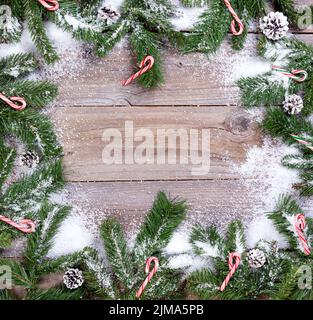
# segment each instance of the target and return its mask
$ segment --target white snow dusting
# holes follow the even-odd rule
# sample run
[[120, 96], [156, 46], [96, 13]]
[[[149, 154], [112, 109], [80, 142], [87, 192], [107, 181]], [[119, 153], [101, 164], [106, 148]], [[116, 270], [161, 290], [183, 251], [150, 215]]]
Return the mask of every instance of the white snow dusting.
[[[242, 164], [233, 165], [233, 170], [239, 174], [241, 178], [238, 182], [248, 190], [245, 196], [256, 200], [250, 209], [249, 221], [255, 217], [248, 227], [246, 234], [248, 247], [254, 247], [259, 240], [277, 241], [280, 247], [286, 247], [287, 244], [283, 237], [279, 235], [271, 221], [265, 217], [265, 213], [272, 211], [280, 194], [291, 193], [294, 184], [300, 182], [297, 171], [281, 166], [281, 160], [284, 155], [297, 152], [295, 148], [288, 147], [280, 142], [265, 138], [262, 146], [255, 146], [247, 151], [247, 160]], [[249, 37], [243, 50], [239, 52], [231, 50], [229, 43], [225, 42], [215, 55], [210, 56], [210, 63], [202, 67], [207, 72], [212, 72], [212, 77], [216, 77], [225, 88], [225, 93], [240, 77], [249, 77], [259, 75], [270, 71], [273, 63], [258, 56], [256, 50], [256, 37]], [[96, 246], [96, 235], [98, 231], [96, 224], [106, 216], [106, 212], [98, 212], [84, 209], [75, 205], [71, 216], [64, 221], [55, 239], [53, 247], [49, 253], [49, 257], [55, 257], [81, 250], [86, 246]], [[63, 77], [77, 77], [86, 65], [85, 49], [82, 43], [75, 41], [70, 34], [61, 30], [49, 21], [46, 26], [48, 36], [61, 57], [60, 61], [51, 66], [44, 66], [31, 78], [57, 80]], [[186, 232], [180, 230], [173, 237], [164, 253], [171, 255], [180, 254], [171, 258], [170, 265], [177, 268], [191, 266], [193, 270], [207, 265], [207, 260], [191, 255], [191, 247]], [[177, 30], [187, 30], [191, 28], [205, 8], [184, 8], [179, 6], [177, 15], [170, 20]], [[27, 28], [25, 28], [20, 43], [2, 44], [0, 48], [0, 58], [18, 52], [36, 52]], [[276, 48], [268, 48], [267, 58], [274, 60], [279, 65], [289, 52], [277, 46]], [[119, 9], [124, 0], [105, 0], [102, 5]], [[201, 243], [202, 248], [207, 256], [216, 256], [217, 252], [205, 243]], [[274, 72], [272, 79], [282, 81], [288, 86], [288, 78]], [[251, 114], [259, 116], [258, 122], [262, 117], [262, 110], [254, 109]], [[179, 5], [179, 0], [173, 0], [174, 4]], [[207, 209], [202, 207], [203, 212]]]
[[199, 247], [203, 248], [204, 252], [203, 256], [195, 255], [190, 242], [189, 241], [189, 233], [182, 230], [178, 230], [180, 231], [175, 232], [169, 243], [165, 249], [164, 248], [164, 253], [169, 257], [168, 266], [174, 269], [184, 269], [187, 274], [199, 269], [206, 268], [211, 266], [210, 258], [215, 256], [216, 252], [212, 249], [213, 247], [206, 243], [199, 242]]
[[93, 237], [87, 228], [85, 227], [83, 222], [78, 215], [73, 212], [62, 224], [56, 236], [55, 235], [54, 243], [49, 253], [48, 252], [48, 257], [53, 258], [61, 256], [66, 254], [70, 254], [81, 250], [87, 246], [91, 246], [93, 243]]
[[226, 90], [238, 80], [243, 77], [251, 77], [260, 75], [265, 73], [271, 71], [272, 63], [261, 57], [257, 53], [257, 39], [254, 37], [248, 37], [245, 43], [244, 48], [240, 51], [234, 51], [231, 47], [229, 41], [225, 41], [218, 50], [216, 54], [210, 56], [209, 58], [211, 62], [213, 75], [214, 74], [222, 84]]
[[175, 16], [170, 19], [171, 22], [174, 26], [177, 31], [186, 31], [192, 29], [192, 28], [196, 23], [199, 19], [200, 15], [207, 9], [207, 6], [186, 8], [181, 6], [179, 0], [172, 0], [173, 4], [176, 5], [177, 9]]
[[179, 254], [181, 255], [173, 256], [169, 258], [168, 267], [175, 269], [184, 269], [187, 275], [188, 274], [192, 272], [200, 269], [207, 268], [211, 266], [206, 259], [204, 259], [199, 256], [187, 254]]
[[8, 56], [12, 54], [22, 53], [31, 52], [35, 52], [35, 47], [31, 39], [31, 37], [28, 28], [24, 28], [21, 38], [20, 42], [8, 43], [2, 43], [0, 46], [0, 58], [2, 58]]
[[188, 233], [180, 231], [178, 231], [172, 236], [171, 240], [165, 249], [165, 252], [170, 255], [170, 254], [174, 254], [183, 253], [191, 251], [191, 245], [189, 241], [188, 242], [189, 235]]
[[254, 248], [259, 241], [262, 240], [273, 241], [277, 242], [279, 248], [288, 248], [288, 242], [285, 237], [278, 232], [273, 223], [273, 222], [264, 215], [256, 218], [250, 223], [246, 233], [246, 240], [248, 248]]
[[102, 3], [101, 7], [107, 6], [105, 7], [108, 7], [109, 6], [115, 9], [119, 10], [122, 5], [124, 1], [125, 0], [104, 0]]
[[254, 215], [261, 215], [265, 212], [269, 212], [273, 210], [280, 195], [283, 194], [292, 192], [293, 185], [301, 181], [297, 170], [293, 170], [283, 166], [281, 163], [281, 159], [288, 154], [297, 154], [297, 149], [293, 147], [290, 147], [279, 141], [274, 141], [266, 136], [262, 147], [256, 146], [247, 151], [247, 158], [246, 162], [240, 165], [234, 165], [234, 170], [240, 174], [241, 178], [240, 182], [247, 187], [252, 197], [261, 201], [262, 205], [258, 205], [254, 208], [250, 208]]

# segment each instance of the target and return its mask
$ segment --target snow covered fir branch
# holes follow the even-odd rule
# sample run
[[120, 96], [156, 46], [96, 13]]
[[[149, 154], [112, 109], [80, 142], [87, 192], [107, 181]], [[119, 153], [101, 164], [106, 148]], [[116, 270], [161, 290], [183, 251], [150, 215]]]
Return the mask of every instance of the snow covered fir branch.
[[[28, 238], [25, 250], [25, 258], [21, 261], [2, 258], [0, 262], [13, 270], [13, 289], [0, 291], [0, 299], [98, 299], [120, 300], [185, 298], [188, 294], [201, 299], [312, 299], [312, 291], [303, 283], [304, 288], [299, 288], [299, 279], [301, 275], [301, 267], [312, 265], [312, 258], [307, 253], [297, 233], [296, 224], [299, 212], [303, 212], [295, 200], [288, 196], [282, 197], [273, 213], [267, 215], [288, 245], [281, 248], [276, 241], [260, 240], [252, 249], [246, 245], [246, 229], [240, 221], [230, 223], [226, 234], [220, 233], [214, 226], [206, 228], [198, 224], [190, 231], [189, 244], [182, 253], [174, 254], [169, 252], [168, 245], [185, 217], [187, 208], [184, 201], [169, 198], [161, 191], [156, 197], [154, 203], [131, 246], [126, 241], [121, 226], [117, 221], [110, 219], [104, 221], [100, 228], [105, 254], [100, 254], [98, 250], [89, 248], [53, 259], [46, 258], [58, 228], [69, 212], [69, 207], [44, 203], [38, 214], [42, 223]], [[142, 290], [140, 290], [147, 276], [144, 271], [147, 257], [154, 257], [159, 265], [154, 275]], [[229, 271], [228, 259], [231, 253], [235, 253], [239, 259], [237, 269], [227, 284], [223, 286], [223, 282]], [[306, 224], [303, 233], [308, 242], [308, 248], [310, 251], [313, 232], [313, 220], [305, 216]], [[47, 287], [44, 280], [48, 277], [54, 278], [54, 287]]]
[[283, 160], [283, 164], [293, 169], [298, 169], [304, 182], [297, 187], [301, 189], [303, 195], [309, 196], [313, 195], [312, 148], [309, 148], [312, 144], [313, 127], [308, 118], [313, 113], [313, 80], [312, 82], [313, 63], [312, 59], [313, 53], [313, 47], [307, 44], [293, 36], [286, 34], [283, 38], [277, 41], [268, 38], [264, 35], [260, 36], [258, 47], [260, 55], [271, 62], [273, 71], [254, 77], [243, 78], [238, 81], [238, 85], [241, 90], [242, 102], [247, 108], [265, 106], [265, 117], [261, 126], [264, 131], [274, 137], [282, 138], [288, 144], [293, 145], [299, 149], [299, 153], [286, 156]]
[[[62, 149], [58, 142], [50, 119], [43, 115], [39, 110], [55, 99], [57, 92], [56, 86], [46, 81], [32, 81], [24, 78], [38, 67], [37, 62], [33, 55], [28, 53], [11, 55], [0, 60], [0, 149], [0, 188], [1, 192], [0, 207], [0, 253], [11, 245], [13, 240], [22, 237], [22, 232], [27, 233], [27, 241], [23, 260], [7, 259], [1, 256], [0, 265], [10, 269], [12, 285], [11, 289], [0, 288], [0, 299], [72, 299], [80, 296], [79, 292], [72, 292], [64, 288], [44, 288], [40, 282], [45, 275], [62, 270], [78, 261], [80, 255], [76, 254], [60, 257], [52, 261], [44, 259], [53, 244], [53, 239], [64, 219], [68, 216], [70, 209], [66, 206], [49, 203], [49, 196], [63, 187]], [[34, 228], [30, 230], [25, 225], [30, 225]]]
[[[15, 54], [0, 60], [0, 71], [1, 77], [0, 84], [1, 104], [0, 115], [0, 152], [1, 156], [0, 169], [0, 177], [1, 197], [0, 202], [1, 214], [17, 222], [23, 218], [37, 220], [37, 213], [41, 203], [53, 192], [59, 189], [63, 184], [61, 159], [62, 149], [58, 143], [50, 120], [42, 114], [38, 110], [54, 99], [58, 89], [50, 82], [25, 80], [23, 78], [37, 67], [36, 59], [30, 54]], [[19, 231], [9, 227], [5, 223], [0, 223], [0, 248], [10, 245], [12, 239], [19, 235]], [[20, 107], [17, 101], [11, 108], [10, 105], [17, 96], [25, 102], [25, 109], [21, 110], [11, 109]]]
[[[51, 11], [47, 10], [38, 0], [29, 0], [25, 1], [15, 0], [0, 0], [0, 6], [7, 6], [7, 17], [1, 30], [0, 37], [1, 42], [19, 41], [23, 31], [27, 27], [38, 50], [47, 63], [53, 63], [58, 59], [58, 55], [45, 30], [45, 21], [51, 21], [61, 28], [71, 33], [75, 39], [84, 41], [93, 45], [97, 54], [102, 57], [106, 56], [123, 38], [127, 37], [135, 58], [134, 71], [147, 55], [154, 57], [154, 64], [149, 71], [138, 78], [138, 82], [145, 87], [153, 87], [163, 83], [162, 56], [160, 51], [162, 47], [166, 47], [168, 42], [174, 46], [185, 52], [198, 51], [208, 53], [215, 52], [229, 32], [233, 17], [222, 0], [205, 1], [183, 0], [182, 4], [189, 7], [196, 6], [203, 6], [207, 7], [192, 30], [187, 35], [175, 29], [170, 19], [178, 15], [180, 11], [168, 0], [143, 0], [139, 1], [125, 0], [119, 8], [108, 6], [101, 0], [63, 0], [59, 1], [59, 10]], [[241, 49], [247, 36], [250, 21], [263, 16], [267, 9], [267, 1], [253, 1], [249, 0], [241, 1], [234, 0], [231, 5], [241, 18], [244, 25], [244, 31], [241, 36], [233, 36], [233, 48]], [[293, 23], [299, 18], [292, 0], [284, 1], [279, 0], [268, 2], [287, 15]]]
[[101, 236], [103, 241], [106, 254], [107, 262], [100, 258], [94, 249], [86, 249], [85, 256], [85, 267], [87, 271], [87, 284], [95, 294], [104, 299], [136, 299], [136, 293], [147, 276], [145, 269], [146, 260], [150, 257], [155, 257], [159, 260], [160, 266], [156, 274], [143, 292], [140, 298], [145, 299], [156, 299], [173, 298], [179, 294], [180, 282], [180, 273], [175, 270], [170, 269], [167, 265], [167, 260], [163, 252], [171, 237], [185, 217], [186, 209], [186, 205], [184, 201], [176, 200], [170, 200], [162, 191], [157, 195], [152, 207], [140, 228], [132, 247], [130, 248], [124, 237], [121, 225], [114, 220], [110, 220], [104, 221], [101, 227]]
[[[282, 196], [274, 212], [267, 215], [276, 229], [289, 245], [283, 247], [276, 241], [260, 239], [253, 248], [247, 246], [246, 239], [247, 230], [240, 221], [234, 221], [230, 223], [225, 234], [219, 232], [215, 226], [205, 228], [199, 224], [195, 225], [189, 236], [189, 246], [187, 245], [185, 250], [178, 254], [171, 254], [169, 261], [169, 267], [182, 271], [186, 282], [186, 292], [198, 298], [205, 299], [245, 300], [260, 299], [312, 299], [312, 292], [305, 282], [299, 287], [303, 267], [310, 267], [312, 263], [312, 258], [304, 248], [303, 244], [299, 239], [296, 227], [299, 212], [303, 212], [295, 200], [288, 196]], [[311, 249], [312, 233], [312, 219], [306, 217], [306, 225], [304, 229], [304, 233]], [[229, 280], [225, 282], [230, 271], [229, 258], [233, 253], [238, 261], [237, 268]], [[235, 264], [234, 260], [230, 261]]]
[[[201, 269], [192, 273], [188, 279], [188, 288], [197, 295], [205, 299], [229, 299], [233, 300], [256, 299], [263, 297], [272, 298], [270, 292], [277, 288], [285, 275], [289, 270], [292, 263], [284, 253], [278, 251], [275, 243], [269, 243], [265, 241], [259, 241], [255, 248], [248, 250], [246, 247], [243, 226], [239, 221], [234, 221], [229, 225], [226, 239], [223, 239], [218, 233], [215, 228], [210, 228], [206, 230], [198, 226], [192, 231], [191, 240], [194, 247], [194, 253], [201, 256], [209, 261], [210, 268]], [[233, 277], [230, 281], [227, 287], [223, 290], [221, 286], [229, 270], [227, 262], [229, 252], [238, 252], [241, 258], [241, 262]], [[212, 248], [211, 257], [208, 249], [211, 245]]]
[[28, 237], [24, 254], [23, 259], [19, 261], [8, 258], [0, 258], [0, 265], [9, 267], [12, 275], [12, 289], [0, 289], [0, 300], [67, 300], [80, 299], [83, 294], [82, 289], [70, 290], [56, 277], [54, 286], [46, 286], [45, 279], [53, 274], [57, 275], [61, 273], [61, 280], [65, 271], [69, 268], [79, 264], [81, 260], [81, 253], [78, 252], [68, 255], [61, 256], [56, 259], [45, 259], [53, 244], [53, 239], [61, 224], [68, 215], [70, 211], [69, 207], [51, 204], [44, 202], [37, 214], [37, 217], [40, 222], [36, 228], [36, 231]]
[[[49, 258], [49, 254], [61, 225], [71, 212], [70, 206], [52, 203], [50, 196], [64, 186], [62, 162], [63, 151], [57, 140], [51, 121], [39, 111], [57, 96], [57, 86], [46, 81], [33, 81], [25, 79], [39, 66], [34, 54], [22, 53], [7, 56], [0, 61], [0, 254], [22, 235], [17, 227], [27, 220], [34, 223], [35, 229], [27, 235], [22, 259], [0, 258], [0, 265], [7, 265], [12, 272], [12, 289], [0, 290], [0, 299], [111, 299], [171, 299], [191, 297], [202, 299], [313, 299], [312, 290], [304, 283], [299, 287], [300, 271], [303, 266], [312, 266], [313, 221], [292, 197], [282, 196], [273, 212], [266, 215], [287, 245], [281, 246], [275, 241], [262, 238], [252, 248], [246, 241], [247, 227], [240, 221], [231, 221], [225, 234], [214, 226], [195, 225], [190, 232], [185, 252], [169, 252], [168, 247], [188, 214], [186, 201], [171, 198], [163, 192], [158, 193], [135, 238], [130, 241], [125, 237], [122, 224], [112, 218], [104, 220], [100, 228], [101, 250], [90, 247], [59, 257]], [[161, 50], [165, 37], [175, 46], [192, 51], [215, 52], [228, 33], [232, 18], [223, 1], [209, 1], [187, 0], [181, 1], [186, 7], [209, 6], [200, 21], [187, 37], [174, 29], [168, 19], [176, 12], [174, 6], [168, 0], [126, 0], [119, 11], [103, 7], [100, 0], [60, 1], [60, 10], [50, 13], [36, 0], [0, 2], [13, 8], [11, 24], [7, 24], [1, 37], [1, 41], [18, 41], [26, 21], [39, 53], [51, 64], [58, 56], [45, 33], [44, 21], [50, 20], [65, 30], [70, 31], [76, 39], [93, 43], [99, 56], [105, 56], [123, 37], [128, 37], [137, 63], [150, 53], [156, 62], [151, 70], [138, 79], [143, 86], [152, 87], [162, 83]], [[250, 107], [265, 106], [266, 114], [261, 128], [267, 133], [297, 147], [298, 153], [285, 156], [281, 161], [285, 166], [299, 170], [303, 183], [297, 186], [305, 196], [313, 196], [313, 128], [309, 117], [313, 110], [313, 47], [287, 35], [287, 16], [292, 24], [297, 16], [292, 1], [273, 1], [274, 6], [282, 12], [266, 14], [266, 1], [232, 1], [233, 6], [247, 25], [251, 19], [262, 17], [260, 27], [264, 35], [260, 36], [258, 47], [260, 55], [273, 64], [273, 70], [259, 76], [239, 79], [243, 105]], [[247, 32], [247, 27], [245, 33], [234, 39], [234, 48], [241, 49]], [[44, 280], [53, 275], [56, 280], [53, 286], [47, 287]]]
[[19, 1], [21, 0], [1, 0], [0, 5], [7, 5], [10, 13], [3, 28], [1, 29], [0, 40], [6, 42], [19, 40], [26, 22], [34, 43], [46, 62], [53, 63], [58, 59], [58, 55], [47, 35], [45, 29], [45, 21], [51, 21], [64, 30], [71, 32], [75, 39], [85, 41], [93, 45], [97, 54], [102, 57], [106, 56], [124, 37], [129, 36], [129, 42], [137, 63], [134, 68], [138, 68], [138, 64], [148, 55], [152, 56], [155, 62], [149, 73], [143, 74], [138, 80], [144, 87], [153, 87], [163, 82], [162, 60], [160, 50], [166, 38], [173, 46], [178, 46], [184, 37], [182, 33], [175, 30], [169, 19], [176, 12], [174, 6], [167, 0], [135, 0], [125, 0], [120, 10], [103, 6], [103, 0], [88, 0], [84, 1], [63, 0], [59, 1], [60, 7], [55, 11], [48, 11], [36, 0]]
[[[100, 6], [103, 1], [97, 0], [82, 2], [75, 15], [75, 19], [68, 19], [66, 15], [60, 14], [56, 16], [56, 23], [65, 30], [72, 31], [76, 38], [93, 42], [96, 46], [96, 51], [99, 56], [104, 57], [126, 36], [129, 38], [129, 42], [136, 61], [135, 72], [142, 60], [148, 55], [154, 58], [154, 65], [149, 72], [142, 75], [138, 80], [140, 84], [146, 87], [154, 87], [163, 83], [162, 59], [160, 50], [166, 38], [173, 46], [178, 46], [184, 38], [183, 34], [175, 30], [169, 19], [175, 12], [175, 7], [167, 0], [155, 0], [151, 1], [145, 0], [125, 0], [119, 10], [110, 7]], [[86, 21], [93, 21], [94, 27], [82, 28]]]
[[[184, 50], [187, 52], [197, 51], [210, 54], [216, 52], [222, 43], [222, 42], [228, 35], [233, 18], [226, 6], [224, 1], [217, 0], [209, 1], [208, 9], [200, 16], [199, 20], [190, 32], [190, 35], [187, 37]], [[298, 14], [295, 8], [293, 0], [262, 1], [246, 0], [231, 1], [232, 7], [244, 25], [244, 27], [240, 33], [237, 24], [237, 30], [238, 34], [232, 37], [232, 45], [233, 49], [239, 50], [243, 48], [244, 43], [248, 33], [248, 29], [251, 22], [264, 16], [268, 10], [268, 5], [272, 5], [275, 10], [283, 13], [288, 16], [291, 22], [295, 25], [298, 19]], [[189, 6], [198, 5], [202, 5], [207, 1], [200, 1], [184, 0], [184, 4]]]
[[[299, 288], [299, 282], [302, 266], [311, 266], [312, 260], [299, 238], [296, 227], [299, 212], [303, 212], [295, 200], [288, 196], [282, 196], [275, 211], [267, 215], [277, 230], [289, 245], [282, 247], [275, 241], [270, 241], [262, 239], [252, 248], [247, 246], [245, 237], [247, 230], [240, 221], [233, 221], [229, 226], [225, 236], [214, 227], [205, 228], [199, 224], [195, 225], [189, 236], [189, 245], [185, 246], [185, 251], [174, 255], [167, 247], [185, 216], [186, 206], [182, 201], [171, 201], [160, 191], [138, 234], [131, 247], [126, 243], [121, 226], [114, 220], [104, 221], [101, 227], [101, 236], [104, 244], [106, 259], [101, 258], [95, 249], [85, 248], [83, 255], [83, 264], [86, 292], [90, 292], [88, 296], [96, 296], [103, 299], [146, 299], [183, 298], [190, 294], [194, 297], [202, 299], [312, 299], [312, 294], [310, 288], [306, 286]], [[157, 256], [160, 266], [143, 292], [142, 296], [138, 297], [138, 290], [146, 275], [143, 271], [147, 257]], [[223, 288], [223, 282], [229, 271], [229, 266], [227, 262], [230, 253], [235, 253], [240, 260], [238, 267], [229, 282]], [[306, 225], [303, 231], [310, 250], [313, 230], [312, 218], [305, 217]]]

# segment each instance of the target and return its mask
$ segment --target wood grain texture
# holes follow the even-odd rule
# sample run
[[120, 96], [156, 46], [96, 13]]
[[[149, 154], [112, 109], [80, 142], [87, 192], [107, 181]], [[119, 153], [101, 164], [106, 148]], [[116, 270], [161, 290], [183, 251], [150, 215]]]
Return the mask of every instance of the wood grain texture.
[[[205, 225], [214, 223], [223, 228], [233, 219], [242, 219], [247, 222], [252, 219], [256, 208], [263, 206], [257, 195], [253, 195], [232, 169], [232, 163], [244, 162], [247, 147], [260, 144], [260, 135], [251, 119], [244, 111], [234, 107], [239, 101], [238, 90], [234, 84], [227, 83], [220, 77], [219, 70], [214, 68], [218, 54], [208, 59], [205, 55], [196, 53], [183, 55], [172, 49], [165, 49], [163, 53], [164, 61], [165, 85], [151, 91], [134, 84], [124, 89], [119, 82], [132, 73], [134, 59], [126, 42], [113, 50], [105, 59], [86, 57], [84, 66], [78, 76], [64, 75], [58, 82], [60, 92], [55, 109], [49, 112], [56, 126], [65, 154], [64, 162], [67, 181], [73, 181], [68, 184], [69, 202], [74, 205], [74, 209], [86, 218], [87, 226], [94, 230], [105, 218], [113, 217], [121, 221], [129, 238], [137, 230], [158, 191], [162, 189], [174, 197], [178, 196], [187, 200], [189, 207], [185, 227], [200, 222]], [[191, 165], [140, 166], [136, 165], [109, 166], [103, 164], [101, 156], [104, 143], [101, 139], [104, 129], [111, 128], [122, 129], [126, 120], [133, 120], [136, 127], [149, 127], [154, 133], [157, 128], [211, 129], [211, 143], [212, 160], [210, 173], [202, 177], [191, 176]], [[19, 258], [22, 254], [24, 241], [17, 241], [13, 247], [3, 252], [4, 256]], [[313, 30], [310, 28], [305, 30], [295, 31], [297, 37], [305, 42], [313, 44]], [[254, 54], [257, 35], [251, 33], [248, 37], [248, 49]], [[313, 0], [295, 0], [296, 5], [313, 5]], [[50, 285], [42, 284], [42, 288], [51, 287], [58, 277], [46, 280]], [[232, 54], [227, 40], [224, 45], [229, 56]]]
[[295, 5], [298, 6], [306, 6], [313, 5], [313, 4], [312, 0], [294, 0]]
[[[302, 13], [302, 18], [300, 15], [300, 21], [298, 21], [298, 28], [300, 28], [300, 23], [302, 22], [304, 14], [309, 12], [308, 10], [312, 9], [311, 10], [311, 19], [313, 16], [313, 1], [311, 0], [294, 0], [294, 3], [299, 13]], [[295, 33], [311, 34], [313, 31], [313, 20], [312, 22], [310, 18], [309, 21], [305, 21], [306, 24], [309, 23], [308, 27], [304, 29], [299, 29], [292, 31]], [[307, 7], [311, 7], [310, 9]]]
[[[126, 87], [121, 86], [121, 81], [132, 73], [132, 67], [134, 63], [134, 58], [129, 49], [126, 41], [123, 45], [114, 49], [107, 57], [102, 59], [93, 57], [86, 58], [85, 63], [79, 75], [73, 78], [66, 74], [58, 81], [60, 93], [56, 103], [58, 107], [71, 106], [96, 106], [100, 107], [115, 106], [173, 106], [190, 105], [194, 106], [205, 105], [221, 106], [230, 105], [236, 105], [239, 100], [239, 91], [233, 82], [229, 82], [227, 71], [223, 70], [223, 64], [218, 53], [209, 59], [204, 54], [196, 53], [183, 55], [172, 49], [168, 49], [163, 52], [164, 66], [163, 64], [165, 83], [161, 87], [148, 90], [134, 83]], [[257, 35], [250, 33], [246, 49], [252, 56], [256, 56], [256, 45]], [[230, 60], [234, 53], [230, 48], [229, 42], [223, 43], [223, 55]], [[302, 34], [296, 36], [308, 43], [313, 43], [312, 35]]]
[[[232, 164], [244, 161], [247, 148], [259, 144], [260, 140], [256, 125], [245, 111], [231, 107], [158, 107], [108, 107], [104, 109], [100, 107], [68, 108], [57, 108], [52, 115], [65, 153], [64, 161], [66, 178], [70, 181], [158, 180], [195, 179], [223, 179], [236, 178], [237, 176], [232, 169]], [[138, 129], [146, 129], [154, 135], [154, 139], [147, 145], [153, 154], [152, 162], [148, 164], [140, 164], [136, 159], [133, 163], [125, 164], [125, 152], [132, 149], [125, 147], [125, 121], [132, 121], [135, 134]], [[199, 146], [202, 146], [202, 129], [210, 133], [210, 140], [206, 140], [210, 146], [210, 166], [208, 174], [194, 175], [191, 169], [199, 167], [193, 159], [189, 157], [186, 164], [182, 163], [179, 153], [185, 150], [188, 152], [192, 134], [197, 139], [196, 133], [190, 129], [198, 129]], [[102, 159], [102, 151], [109, 142], [102, 141], [104, 131], [111, 128], [118, 129], [123, 140], [123, 155], [122, 164], [105, 164]], [[178, 138], [176, 145], [165, 145], [165, 160], [164, 164], [157, 163], [157, 155], [161, 153], [162, 148], [156, 151], [157, 141], [157, 136], [162, 129], [167, 130], [168, 137], [174, 137], [180, 130], [184, 133], [180, 136], [187, 136], [187, 144], [181, 146]], [[167, 154], [175, 153], [176, 160], [173, 165], [168, 159], [175, 159]], [[142, 142], [134, 143], [134, 151]]]
[[226, 105], [234, 103], [234, 97], [239, 93], [234, 86], [225, 88], [217, 81], [215, 81], [210, 70], [211, 66], [207, 58], [202, 54], [195, 53], [186, 55], [182, 55], [173, 49], [169, 49], [163, 52], [164, 65], [163, 66], [165, 82], [161, 87], [154, 89], [146, 89], [134, 83], [126, 87], [122, 86], [121, 81], [133, 73], [134, 58], [126, 44], [121, 48], [115, 48], [105, 59], [91, 58], [90, 63], [85, 66], [80, 76], [75, 79], [68, 79], [64, 78], [59, 81], [59, 88], [60, 94], [57, 101], [57, 106], [120, 106], [159, 105], [169, 106], [172, 105]]
[[[156, 194], [161, 190], [165, 192], [172, 198], [186, 199], [188, 207], [186, 219], [181, 228], [190, 230], [191, 226], [200, 222], [205, 226], [213, 223], [224, 230], [228, 223], [235, 219], [241, 219], [246, 222], [250, 221], [254, 218], [257, 208], [262, 205], [259, 198], [249, 192], [249, 188], [240, 180], [212, 180], [210, 181], [162, 181], [124, 182], [74, 183], [69, 183], [66, 188], [66, 202], [73, 207], [72, 213], [88, 228], [99, 241], [99, 227], [103, 220], [109, 218], [115, 218], [123, 225], [125, 234], [129, 240], [136, 233], [146, 214], [151, 207]], [[25, 238], [21, 238], [10, 248], [3, 251], [1, 255], [14, 258], [21, 257], [25, 246]]]
[[222, 228], [223, 228], [232, 220], [237, 218], [245, 221], [249, 221], [253, 219], [257, 207], [262, 205], [258, 198], [250, 195], [249, 191], [245, 185], [240, 181], [236, 180], [216, 180], [214, 181], [154, 181], [132, 182], [75, 183], [69, 184], [68, 189], [70, 193], [70, 201], [74, 202], [80, 209], [86, 220], [90, 220], [92, 225], [99, 225], [103, 219], [113, 217], [120, 221], [124, 226], [125, 232], [129, 235], [133, 234], [143, 220], [147, 212], [150, 208], [157, 192], [161, 190], [167, 193], [170, 197], [174, 198], [178, 197], [187, 200], [188, 208], [187, 218], [185, 224], [188, 225], [200, 222], [206, 225], [213, 223]]

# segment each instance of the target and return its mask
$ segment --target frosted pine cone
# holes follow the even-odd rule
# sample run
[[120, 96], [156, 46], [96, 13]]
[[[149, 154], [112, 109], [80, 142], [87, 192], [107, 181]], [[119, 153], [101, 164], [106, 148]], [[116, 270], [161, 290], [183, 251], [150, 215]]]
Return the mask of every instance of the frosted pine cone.
[[268, 39], [273, 40], [278, 40], [284, 37], [287, 33], [289, 29], [289, 23], [287, 18], [283, 13], [279, 12], [270, 12], [268, 15], [260, 19], [260, 28], [263, 33]]
[[63, 277], [63, 281], [65, 285], [67, 288], [72, 290], [81, 287], [84, 282], [84, 280], [82, 272], [78, 269], [69, 268], [65, 273]]
[[34, 168], [39, 164], [40, 160], [38, 154], [33, 151], [30, 150], [24, 153], [20, 156], [20, 165], [23, 165], [28, 167], [29, 168]]
[[298, 114], [302, 111], [303, 107], [304, 107], [302, 98], [299, 96], [294, 94], [289, 96], [288, 96], [283, 103], [283, 108], [285, 112], [291, 115]]
[[247, 254], [248, 264], [249, 262], [250, 267], [255, 268], [259, 268], [263, 266], [266, 262], [266, 256], [264, 252], [262, 250], [258, 249], [251, 249]]
[[101, 8], [98, 10], [98, 19], [102, 20], [106, 20], [109, 25], [113, 24], [114, 23], [120, 18], [120, 14], [110, 6], [106, 6]]

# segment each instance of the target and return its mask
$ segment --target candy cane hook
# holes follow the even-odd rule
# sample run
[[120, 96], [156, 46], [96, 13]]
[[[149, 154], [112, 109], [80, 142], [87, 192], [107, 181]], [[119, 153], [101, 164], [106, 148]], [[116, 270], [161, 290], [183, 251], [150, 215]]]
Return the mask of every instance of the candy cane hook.
[[[26, 102], [23, 98], [19, 97], [12, 97], [8, 98], [2, 94], [0, 92], [0, 99], [4, 101], [6, 103], [12, 108], [19, 111], [25, 109], [27, 105]], [[19, 102], [19, 104], [13, 103], [15, 102]]]
[[6, 217], [2, 215], [0, 215], [0, 221], [1, 221], [8, 224], [15, 228], [24, 233], [33, 233], [35, 230], [35, 224], [32, 220], [28, 219], [23, 219], [18, 223], [17, 223]]
[[[288, 71], [288, 70], [282, 68], [277, 66], [272, 66], [272, 69], [283, 74], [284, 75], [298, 82], [304, 82], [308, 77], [308, 72], [302, 69], [291, 70], [293, 71], [289, 72]], [[302, 75], [301, 77], [297, 75]]]
[[125, 80], [122, 82], [123, 86], [127, 86], [128, 85], [143, 74], [150, 70], [153, 67], [155, 59], [151, 56], [146, 56], [141, 62], [139, 66], [140, 70], [136, 73], [132, 75], [126, 80]]
[[291, 134], [291, 137], [300, 144], [304, 145], [305, 146], [310, 150], [313, 151], [313, 147], [312, 143], [307, 141], [301, 137], [293, 134]]
[[49, 11], [55, 11], [59, 9], [59, 4], [57, 0], [37, 0]]
[[[136, 298], [140, 298], [140, 297], [148, 284], [156, 273], [159, 267], [159, 262], [158, 258], [154, 257], [151, 257], [147, 259], [146, 263], [145, 272], [149, 274], [148, 275], [142, 284], [139, 289], [136, 293]], [[150, 266], [152, 262], [154, 262], [154, 266], [152, 270], [150, 272]]]
[[304, 252], [306, 255], [310, 255], [310, 249], [308, 245], [307, 241], [305, 237], [304, 232], [306, 224], [305, 217], [303, 214], [297, 214], [295, 218], [295, 226], [296, 232], [303, 247], [304, 251]]
[[[232, 31], [233, 35], [238, 36], [242, 34], [244, 30], [244, 25], [240, 18], [238, 16], [235, 11], [232, 7], [229, 0], [224, 0], [224, 2], [234, 19], [231, 23], [231, 33]], [[236, 30], [236, 23], [237, 23], [239, 27], [239, 31]]]
[[[235, 252], [234, 253], [230, 253], [228, 259], [228, 263], [230, 271], [229, 272], [225, 279], [220, 288], [220, 291], [223, 292], [237, 269], [238, 269], [241, 259], [241, 257], [239, 253]], [[235, 263], [233, 262], [234, 260], [235, 258]]]

